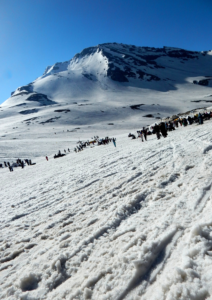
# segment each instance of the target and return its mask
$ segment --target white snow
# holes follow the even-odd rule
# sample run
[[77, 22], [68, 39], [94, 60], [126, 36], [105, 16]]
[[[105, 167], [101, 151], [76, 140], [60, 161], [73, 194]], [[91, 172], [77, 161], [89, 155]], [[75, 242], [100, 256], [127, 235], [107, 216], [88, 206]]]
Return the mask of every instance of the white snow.
[[[14, 168], [14, 172], [10, 173], [7, 168], [1, 169], [1, 192], [0, 287], [0, 299], [132, 299], [136, 300], [163, 299], [211, 299], [212, 289], [212, 199], [211, 192], [212, 182], [211, 159], [212, 139], [212, 121], [207, 121], [201, 126], [193, 125], [177, 129], [165, 139], [156, 140], [155, 135], [149, 136], [147, 142], [127, 138], [127, 133], [117, 135], [117, 148], [112, 144], [86, 149], [79, 153], [71, 153], [62, 158], [54, 160], [50, 155], [48, 163], [43, 156], [35, 158], [36, 165], [23, 168]], [[22, 142], [16, 140], [17, 149], [23, 147]], [[26, 149], [18, 149], [22, 154]]]

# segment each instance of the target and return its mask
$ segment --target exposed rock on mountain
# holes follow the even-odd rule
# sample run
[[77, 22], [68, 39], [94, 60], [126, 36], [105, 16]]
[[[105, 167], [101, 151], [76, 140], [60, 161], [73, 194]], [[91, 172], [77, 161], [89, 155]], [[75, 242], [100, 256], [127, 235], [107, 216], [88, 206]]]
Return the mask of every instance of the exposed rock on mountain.
[[[212, 51], [200, 52], [168, 47], [159, 48], [147, 47], [138, 47], [131, 45], [112, 43], [106, 43], [87, 48], [78, 53], [70, 61], [59, 62], [47, 67], [43, 75], [32, 82], [16, 89], [10, 98], [3, 103], [0, 118], [25, 114], [36, 113], [42, 122], [32, 124], [36, 126], [43, 124], [48, 127], [52, 121], [59, 126], [90, 126], [96, 124], [108, 124], [113, 122], [119, 128], [134, 126], [139, 121], [145, 126], [148, 114], [158, 119], [157, 113], [162, 117], [194, 109], [199, 105], [199, 101], [212, 101], [208, 98], [212, 93]], [[70, 112], [66, 114], [60, 114], [60, 118], [55, 118], [55, 112]], [[22, 106], [26, 108], [20, 112], [16, 109]]]

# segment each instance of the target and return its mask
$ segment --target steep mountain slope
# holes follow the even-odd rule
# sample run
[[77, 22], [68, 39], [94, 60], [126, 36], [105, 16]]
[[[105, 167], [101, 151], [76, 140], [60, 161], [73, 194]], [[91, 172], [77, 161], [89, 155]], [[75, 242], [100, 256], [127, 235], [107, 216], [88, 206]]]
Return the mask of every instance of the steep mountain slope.
[[[44, 74], [31, 83], [18, 88], [0, 107], [1, 131], [4, 135], [9, 132], [13, 133], [10, 138], [17, 138], [17, 134], [23, 136], [28, 130], [28, 135], [35, 139], [37, 134], [45, 136], [51, 136], [52, 132], [68, 131], [73, 133], [68, 137], [77, 138], [87, 136], [89, 132], [97, 134], [101, 128], [103, 132], [117, 132], [129, 130], [152, 123], [166, 116], [190, 110], [199, 107], [209, 106], [212, 101], [212, 51], [204, 52], [194, 52], [176, 48], [164, 47], [160, 49], [113, 43], [108, 43], [84, 49], [81, 53], [77, 54], [69, 61], [55, 64], [46, 68]], [[80, 128], [80, 135], [76, 128]]]

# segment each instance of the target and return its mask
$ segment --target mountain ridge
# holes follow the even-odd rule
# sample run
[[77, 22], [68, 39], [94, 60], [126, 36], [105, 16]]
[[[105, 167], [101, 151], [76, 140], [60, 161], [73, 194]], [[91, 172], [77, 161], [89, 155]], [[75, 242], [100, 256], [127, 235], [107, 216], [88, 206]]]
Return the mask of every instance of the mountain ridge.
[[[17, 88], [12, 94], [1, 106], [0, 111], [1, 129], [2, 133], [13, 132], [13, 128], [17, 128], [16, 133], [21, 136], [27, 135], [32, 139], [40, 135], [51, 136], [53, 132], [59, 132], [63, 130], [69, 132], [69, 137], [74, 139], [79, 138], [79, 130], [81, 137], [86, 137], [94, 134], [98, 135], [124, 133], [140, 127], [150, 125], [165, 117], [206, 106], [212, 101], [212, 51], [196, 52], [173, 47], [154, 48], [150, 47], [138, 47], [131, 45], [112, 43], [107, 43], [84, 49], [70, 60], [47, 67], [42, 75], [29, 84]], [[7, 136], [3, 135], [2, 141], [6, 140]], [[16, 135], [11, 134], [11, 138], [16, 138]]]
[[[38, 80], [44, 79], [45, 77], [70, 70], [75, 69], [77, 64], [78, 64], [87, 57], [92, 56], [97, 53], [101, 53], [103, 60], [105, 57], [106, 63], [106, 67], [107, 69], [104, 75], [110, 78], [111, 80], [119, 82], [129, 82], [129, 79], [139, 79], [147, 82], [152, 81], [169, 80], [173, 81], [173, 79], [160, 77], [155, 73], [155, 69], [165, 69], [166, 67], [161, 64], [161, 62], [158, 63], [157, 60], [165, 57], [177, 59], [181, 59], [180, 63], [193, 59], [198, 59], [207, 55], [211, 57], [212, 51], [204, 51], [200, 52], [196, 51], [192, 51], [174, 47], [170, 47], [164, 46], [163, 48], [145, 47], [138, 47], [131, 45], [112, 43], [104, 43], [96, 46], [85, 48], [81, 52], [76, 54], [73, 58], [68, 61], [55, 63], [51, 66], [47, 66], [42, 76], [38, 77], [35, 81], [24, 86], [17, 88], [16, 91], [11, 93], [11, 97], [17, 95], [20, 91], [27, 92], [33, 91], [32, 85]], [[86, 78], [90, 80], [97, 80], [94, 74], [86, 72], [83, 68], [81, 74]], [[200, 72], [200, 76], [206, 77], [211, 76]]]

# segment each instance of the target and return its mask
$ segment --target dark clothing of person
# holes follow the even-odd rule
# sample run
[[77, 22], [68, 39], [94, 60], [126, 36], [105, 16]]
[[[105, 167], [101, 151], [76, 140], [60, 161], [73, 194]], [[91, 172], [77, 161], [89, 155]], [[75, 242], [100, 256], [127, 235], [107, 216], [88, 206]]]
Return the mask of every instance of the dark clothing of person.
[[156, 132], [157, 139], [160, 139], [160, 129], [158, 125], [155, 125], [154, 130], [155, 134]]
[[199, 113], [198, 117], [199, 121], [199, 124], [202, 125], [203, 123], [203, 118], [201, 114]]
[[193, 121], [191, 117], [189, 115], [188, 117], [188, 121], [191, 126], [193, 122]]
[[144, 127], [143, 129], [143, 133], [145, 140], [146, 142], [147, 140], [147, 131]]
[[160, 130], [163, 137], [166, 138], [167, 136], [167, 132], [166, 127], [164, 122], [162, 122], [160, 126]]
[[187, 119], [185, 118], [184, 117], [183, 122], [184, 127], [188, 125]]

